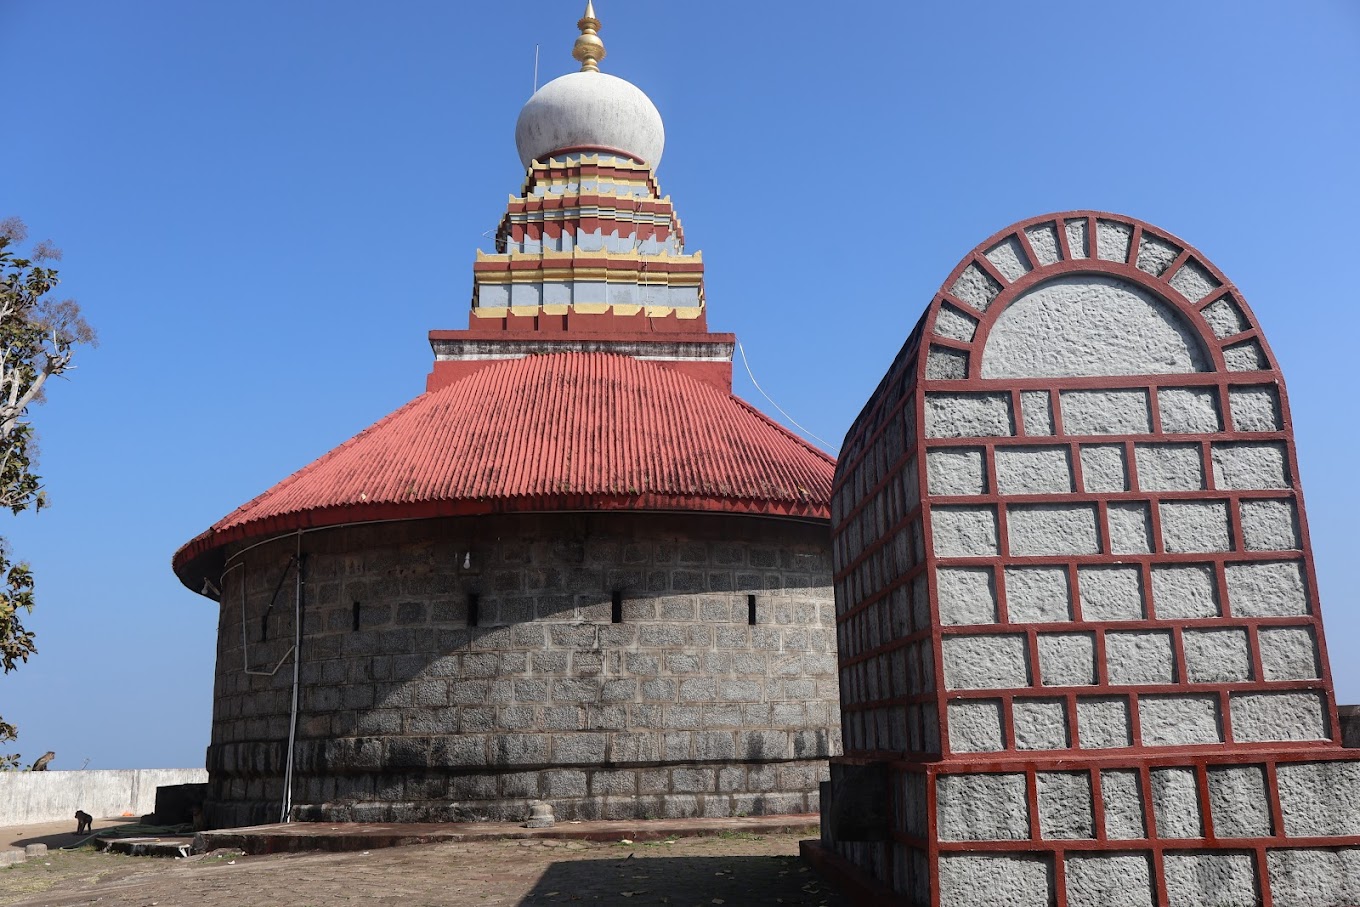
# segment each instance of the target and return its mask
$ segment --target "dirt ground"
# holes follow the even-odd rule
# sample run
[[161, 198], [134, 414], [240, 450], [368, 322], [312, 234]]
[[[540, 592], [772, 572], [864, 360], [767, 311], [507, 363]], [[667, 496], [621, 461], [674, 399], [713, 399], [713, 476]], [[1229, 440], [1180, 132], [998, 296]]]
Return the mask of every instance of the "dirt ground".
[[247, 857], [230, 852], [179, 859], [123, 856], [95, 852], [91, 846], [68, 852], [56, 848], [78, 841], [64, 825], [50, 829], [0, 830], [0, 848], [37, 840], [49, 843], [50, 854], [0, 871], [0, 905], [36, 907], [169, 907], [186, 904], [207, 907], [259, 907], [281, 904], [297, 907], [345, 904], [459, 907], [463, 905], [672, 905], [690, 907], [765, 905], [843, 905], [847, 904], [797, 858], [798, 834], [758, 836], [738, 832], [711, 838], [680, 838], [646, 844], [598, 843], [554, 840], [504, 841], [428, 845], [339, 854], [317, 853]]

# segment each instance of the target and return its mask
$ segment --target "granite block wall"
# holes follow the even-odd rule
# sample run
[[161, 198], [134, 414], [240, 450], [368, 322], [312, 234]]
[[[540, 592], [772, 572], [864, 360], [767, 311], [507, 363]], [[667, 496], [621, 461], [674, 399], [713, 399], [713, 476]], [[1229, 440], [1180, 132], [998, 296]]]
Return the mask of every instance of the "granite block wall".
[[[303, 536], [303, 612], [300, 702], [292, 800], [296, 817], [309, 820], [436, 821], [525, 818], [531, 799], [551, 802], [559, 818], [632, 818], [816, 812], [828, 757], [839, 751], [834, 617], [824, 527], [795, 521], [622, 514], [477, 518], [342, 529]], [[292, 537], [242, 552], [224, 574], [212, 741], [207, 759], [212, 781], [209, 820], [221, 826], [276, 821], [282, 797], [290, 705], [297, 539]]]

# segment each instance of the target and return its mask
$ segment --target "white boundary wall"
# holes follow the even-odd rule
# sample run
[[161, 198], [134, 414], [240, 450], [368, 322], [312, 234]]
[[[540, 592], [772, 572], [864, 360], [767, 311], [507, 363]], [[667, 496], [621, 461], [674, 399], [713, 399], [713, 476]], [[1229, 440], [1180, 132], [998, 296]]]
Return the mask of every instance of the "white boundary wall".
[[0, 772], [0, 827], [72, 819], [76, 810], [81, 809], [97, 818], [117, 817], [129, 812], [137, 817], [154, 811], [156, 787], [209, 781], [206, 769], [144, 769], [28, 772]]

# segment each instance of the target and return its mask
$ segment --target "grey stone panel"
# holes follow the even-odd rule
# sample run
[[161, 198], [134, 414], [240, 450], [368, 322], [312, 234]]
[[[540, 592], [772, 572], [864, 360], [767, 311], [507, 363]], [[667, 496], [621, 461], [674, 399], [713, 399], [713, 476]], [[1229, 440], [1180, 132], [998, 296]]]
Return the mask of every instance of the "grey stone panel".
[[1026, 794], [1026, 783], [1024, 774], [962, 774], [937, 776], [937, 831], [942, 841], [985, 841], [1024, 840], [1029, 837], [1029, 812]]
[[1328, 761], [1321, 762], [1284, 763], [1277, 766], [1277, 780], [1285, 834], [1289, 837], [1332, 837], [1360, 835], [1360, 761]]
[[1336, 849], [1278, 849], [1267, 852], [1268, 873], [1274, 907], [1347, 907], [1360, 903], [1360, 848], [1340, 848]]
[[1090, 633], [1043, 633], [1038, 636], [1041, 684], [1045, 686], [1068, 686], [1091, 685], [1096, 682], [1094, 647], [1094, 635]]
[[1085, 772], [1040, 772], [1036, 775], [1041, 837], [1048, 840], [1094, 839], [1095, 835], [1093, 800], [1090, 775]]
[[1041, 623], [1070, 621], [1072, 617], [1068, 572], [1065, 567], [1007, 567], [1005, 571], [1005, 583], [1009, 621], [1013, 623]]
[[1064, 447], [1007, 447], [996, 450], [997, 483], [999, 494], [1006, 495], [1064, 494], [1073, 491], [1069, 451]]
[[1070, 745], [1065, 701], [1061, 700], [1035, 700], [1015, 699], [1012, 708], [1016, 749], [1022, 750], [1046, 750], [1066, 748]]
[[1227, 628], [1229, 629], [1186, 630], [1183, 635], [1187, 675], [1189, 683], [1231, 683], [1251, 680], [1251, 661], [1246, 630]]
[[1175, 662], [1173, 657], [1171, 634], [1167, 631], [1130, 631], [1126, 632], [1106, 632], [1105, 637], [1108, 676], [1110, 684], [1119, 685], [1150, 684], [1170, 684], [1176, 682]]
[[1188, 491], [1204, 489], [1204, 473], [1200, 447], [1192, 444], [1140, 444], [1135, 447], [1135, 459], [1137, 467], [1139, 489], [1145, 491]]
[[1300, 540], [1297, 516], [1293, 502], [1286, 500], [1249, 500], [1241, 502], [1241, 520], [1244, 544], [1247, 550], [1270, 551], [1299, 550]]
[[927, 451], [927, 477], [929, 494], [933, 496], [968, 495], [984, 494], [987, 490], [987, 479], [982, 450], [977, 448], [947, 448]]
[[1145, 434], [1151, 431], [1150, 411], [1146, 392], [1141, 390], [1092, 390], [1088, 391], [1063, 391], [1060, 397], [1065, 432], [1069, 435], [1106, 435]]
[[1167, 267], [1178, 257], [1182, 250], [1177, 246], [1167, 241], [1148, 233], [1143, 232], [1135, 265], [1140, 269], [1154, 276], [1161, 276]]
[[1229, 853], [1193, 854], [1167, 853], [1164, 858], [1164, 869], [1169, 907], [1250, 907], [1262, 903], [1257, 889], [1255, 860], [1251, 853]]
[[1263, 348], [1257, 340], [1250, 340], [1245, 342], [1224, 348], [1223, 352], [1225, 364], [1228, 370], [1240, 372], [1264, 370], [1270, 367]]
[[997, 622], [997, 599], [994, 574], [991, 568], [938, 568], [936, 572], [937, 582], [937, 599], [941, 622], [946, 625], [990, 624]]
[[1121, 696], [1081, 696], [1077, 701], [1077, 746], [1086, 749], [1111, 749], [1133, 745], [1133, 737], [1129, 727], [1129, 701]]
[[1104, 493], [1128, 491], [1128, 473], [1123, 445], [1083, 445], [1080, 450], [1084, 490], [1089, 493]]
[[1143, 745], [1148, 746], [1179, 746], [1222, 742], [1218, 697], [1211, 695], [1140, 696], [1138, 705]]
[[986, 257], [1009, 282], [1014, 282], [1031, 270], [1031, 266], [1018, 240], [1013, 237], [1009, 237], [985, 253]]
[[946, 688], [952, 690], [981, 689], [1007, 689], [1029, 686], [1029, 668], [1024, 636], [1009, 634], [981, 634], [975, 635], [946, 637], [942, 642], [943, 663]]
[[1309, 613], [1308, 595], [1304, 581], [1301, 562], [1297, 561], [1274, 562], [1230, 565], [1226, 567], [1226, 582], [1229, 604], [1234, 617], [1275, 617], [1304, 615]]
[[1018, 907], [1032, 905], [1047, 905], [1051, 903], [1053, 886], [1051, 857], [1020, 854], [1001, 854], [946, 853], [939, 856], [940, 907]]
[[1064, 228], [1072, 258], [1081, 259], [1091, 257], [1088, 223], [1087, 218], [1074, 218], [1064, 221]]
[[1187, 553], [1227, 551], [1231, 549], [1231, 538], [1228, 522], [1228, 511], [1226, 502], [1210, 501], [1164, 501], [1159, 504], [1163, 545], [1168, 553]]
[[1230, 705], [1234, 739], [1238, 742], [1254, 742], [1304, 740], [1324, 740], [1330, 737], [1322, 693], [1313, 691], [1270, 693], [1234, 693], [1230, 698]]
[[1224, 296], [1201, 310], [1201, 314], [1217, 338], [1222, 339], [1244, 332], [1250, 326], [1240, 309], [1230, 296]]
[[1024, 431], [1027, 436], [1049, 436], [1054, 434], [1054, 429], [1050, 394], [1045, 391], [1021, 391], [1021, 402]]
[[1097, 523], [1095, 507], [1090, 505], [1046, 505], [1015, 505], [1007, 508], [1010, 555], [1016, 556], [1037, 556], [1099, 553], [1100, 539]]
[[971, 342], [974, 337], [978, 323], [976, 319], [949, 305], [940, 305], [936, 319], [935, 333], [941, 336], [964, 342]]
[[1319, 677], [1318, 657], [1313, 630], [1308, 627], [1270, 627], [1261, 629], [1258, 635], [1264, 679], [1270, 681], [1315, 679]]
[[1150, 773], [1151, 787], [1157, 836], [1161, 838], [1200, 838], [1204, 835], [1194, 770], [1186, 768], [1153, 769]]
[[1144, 554], [1153, 552], [1153, 533], [1150, 506], [1147, 502], [1112, 502], [1107, 506], [1108, 529], [1112, 554]]
[[1181, 293], [1192, 303], [1199, 301], [1221, 285], [1205, 268], [1192, 258], [1186, 261], [1182, 266], [1169, 280], [1170, 285]]
[[1211, 450], [1215, 485], [1219, 489], [1239, 490], [1284, 489], [1289, 487], [1286, 451], [1283, 443], [1272, 443], [1244, 444], [1215, 444]]
[[973, 507], [950, 506], [930, 508], [930, 517], [934, 551], [937, 557], [964, 557], [995, 556], [999, 551], [996, 509], [988, 506]]
[[952, 286], [950, 292], [959, 300], [981, 312], [986, 312], [1001, 289], [1000, 284], [976, 264], [969, 264]]
[[1087, 621], [1115, 621], [1142, 620], [1145, 616], [1141, 570], [1136, 567], [1114, 566], [1079, 567], [1078, 581], [1083, 619]]
[[995, 700], [963, 700], [949, 702], [947, 708], [950, 748], [954, 753], [973, 752], [994, 752], [1004, 749], [1001, 704]]
[[932, 344], [928, 353], [926, 365], [926, 379], [931, 380], [962, 380], [968, 377], [969, 354], [963, 351]]
[[1025, 229], [1026, 235], [1040, 265], [1046, 266], [1054, 264], [1061, 260], [1061, 248], [1056, 230], [1050, 222]]
[[1239, 766], [1209, 766], [1208, 771], [1208, 787], [1215, 835], [1219, 838], [1244, 838], [1269, 836], [1272, 832], [1271, 812], [1264, 771], [1260, 765]]
[[1278, 431], [1283, 428], [1282, 411], [1277, 390], [1272, 386], [1248, 386], [1229, 388], [1229, 404], [1231, 411], [1234, 430], [1241, 432], [1269, 432]]
[[1123, 263], [1128, 261], [1131, 248], [1132, 234], [1132, 226], [1124, 223], [1105, 220], [1097, 220], [1097, 257], [1105, 260]]
[[1155, 904], [1150, 857], [1141, 853], [1092, 853], [1068, 855], [1065, 862], [1067, 890], [1067, 904], [1071, 907], [1151, 907]]
[[1223, 429], [1216, 390], [1208, 388], [1168, 388], [1157, 391], [1162, 430], [1170, 434], [1208, 434], [1217, 432]]
[[929, 393], [926, 397], [925, 410], [926, 436], [932, 438], [985, 437], [1011, 436], [1015, 433], [1010, 394]]
[[1153, 602], [1157, 618], [1163, 620], [1182, 620], [1218, 617], [1220, 612], [1212, 565], [1185, 565], [1181, 566], [1153, 566], [1151, 573]]
[[1106, 836], [1114, 840], [1140, 839], [1146, 835], [1142, 789], [1137, 771], [1123, 770], [1106, 770], [1101, 773], [1101, 790]]

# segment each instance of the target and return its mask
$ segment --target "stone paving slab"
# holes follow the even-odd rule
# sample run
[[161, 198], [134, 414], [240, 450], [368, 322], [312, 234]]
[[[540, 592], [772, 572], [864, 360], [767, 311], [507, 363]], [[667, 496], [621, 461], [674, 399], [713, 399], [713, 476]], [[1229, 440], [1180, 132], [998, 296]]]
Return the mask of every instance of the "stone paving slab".
[[364, 851], [409, 845], [519, 839], [523, 840], [550, 839], [608, 842], [627, 840], [636, 842], [657, 841], [672, 837], [697, 837], [739, 834], [778, 834], [815, 833], [819, 822], [818, 814], [733, 818], [562, 822], [551, 828], [530, 829], [514, 823], [417, 824], [341, 823], [290, 823], [200, 832], [194, 839], [193, 851], [198, 854], [221, 849], [236, 849], [251, 855], [313, 851], [341, 852]]

